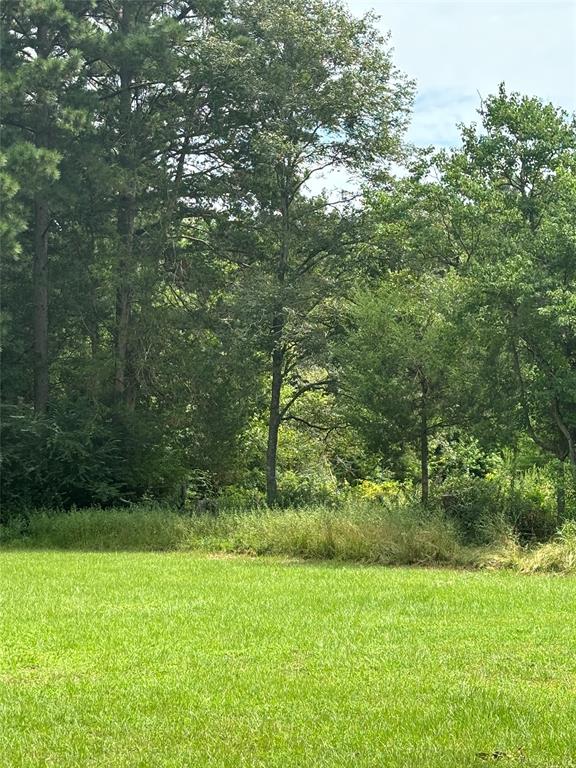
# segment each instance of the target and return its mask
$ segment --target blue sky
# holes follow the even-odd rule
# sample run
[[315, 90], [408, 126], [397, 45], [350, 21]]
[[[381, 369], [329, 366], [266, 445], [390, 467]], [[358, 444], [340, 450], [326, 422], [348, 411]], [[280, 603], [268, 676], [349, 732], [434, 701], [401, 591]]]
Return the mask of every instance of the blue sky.
[[417, 95], [408, 139], [418, 145], [452, 146], [458, 143], [457, 122], [470, 123], [476, 119], [480, 98], [495, 92], [500, 82], [504, 81], [509, 89], [541, 97], [570, 111], [576, 111], [576, 0], [503, 0], [499, 2], [478, 0], [347, 0], [351, 11], [359, 16], [372, 9], [381, 17], [379, 25], [383, 31], [390, 30], [395, 64], [417, 82]]

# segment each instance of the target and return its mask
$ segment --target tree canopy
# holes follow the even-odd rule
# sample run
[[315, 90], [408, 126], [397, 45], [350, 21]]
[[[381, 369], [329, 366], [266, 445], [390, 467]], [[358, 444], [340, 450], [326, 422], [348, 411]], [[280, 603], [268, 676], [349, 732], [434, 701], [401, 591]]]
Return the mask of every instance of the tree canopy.
[[[422, 503], [469, 515], [474, 494], [508, 513], [514, 506], [530, 521], [548, 504], [540, 488], [554, 487], [556, 516], [576, 511], [576, 123], [573, 116], [541, 100], [500, 89], [482, 103], [477, 124], [462, 127], [460, 147], [440, 151], [410, 147], [403, 142], [416, 86], [395, 66], [388, 39], [379, 34], [372, 15], [357, 19], [339, 0], [250, 0], [162, 1], [6, 0], [2, 6], [2, 147], [0, 163], [2, 271], [2, 491], [6, 513], [36, 506], [129, 503], [149, 497], [185, 504], [193, 496], [272, 505], [343, 498], [367, 481], [420, 497]], [[322, 178], [354, 177], [354, 189], [340, 194], [321, 191]], [[518, 501], [521, 475], [531, 469], [538, 474], [539, 491]]]

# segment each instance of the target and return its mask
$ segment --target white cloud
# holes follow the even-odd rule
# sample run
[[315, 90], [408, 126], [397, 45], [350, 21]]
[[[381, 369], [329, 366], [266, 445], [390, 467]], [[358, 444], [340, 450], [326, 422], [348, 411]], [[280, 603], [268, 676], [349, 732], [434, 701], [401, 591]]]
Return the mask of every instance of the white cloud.
[[576, 111], [576, 2], [565, 0], [507, 0], [499, 2], [472, 0], [395, 0], [348, 0], [349, 8], [358, 15], [373, 10], [381, 16], [379, 24], [384, 31], [390, 30], [396, 66], [417, 80], [418, 94], [408, 139], [417, 144], [451, 145], [458, 142], [457, 122], [474, 122], [481, 98], [495, 92], [503, 80], [509, 89], [548, 100], [571, 111]]
[[[478, 119], [477, 112], [481, 99], [496, 92], [499, 84], [505, 82], [507, 89], [542, 98], [570, 111], [576, 111], [576, 0], [397, 0], [346, 0], [353, 13], [360, 15], [372, 10], [380, 16], [379, 25], [383, 32], [390, 31], [394, 63], [417, 83], [417, 95], [407, 139], [418, 146], [456, 146], [459, 142], [458, 123], [470, 124]], [[309, 190], [316, 193], [326, 188], [332, 191], [343, 188], [354, 189], [357, 183], [343, 172], [332, 171], [308, 184]]]

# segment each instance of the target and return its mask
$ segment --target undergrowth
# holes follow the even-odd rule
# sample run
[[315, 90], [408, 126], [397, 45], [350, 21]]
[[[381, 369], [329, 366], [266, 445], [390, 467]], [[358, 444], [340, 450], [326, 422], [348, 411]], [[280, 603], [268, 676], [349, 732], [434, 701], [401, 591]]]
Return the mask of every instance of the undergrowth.
[[297, 509], [226, 512], [218, 516], [177, 514], [163, 507], [136, 507], [129, 509], [86, 509], [67, 512], [38, 511], [0, 528], [0, 543], [6, 548], [38, 548], [113, 551], [201, 551], [283, 556], [390, 565], [444, 565], [486, 568], [507, 568], [529, 573], [543, 571], [576, 572], [576, 522], [567, 522], [549, 542], [533, 546], [521, 545], [516, 537], [507, 531], [500, 531], [493, 543], [480, 549], [463, 545], [454, 525], [441, 514], [411, 507], [359, 504], [335, 510], [317, 506]]

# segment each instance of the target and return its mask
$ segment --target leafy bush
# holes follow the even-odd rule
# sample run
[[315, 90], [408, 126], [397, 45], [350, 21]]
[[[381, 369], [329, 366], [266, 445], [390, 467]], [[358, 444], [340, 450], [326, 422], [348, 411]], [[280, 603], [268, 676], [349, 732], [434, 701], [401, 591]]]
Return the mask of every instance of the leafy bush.
[[492, 472], [483, 477], [465, 474], [451, 476], [434, 489], [435, 499], [442, 509], [457, 526], [460, 533], [465, 541], [472, 544], [487, 544], [497, 538], [500, 531], [510, 526], [523, 542], [545, 541], [551, 537], [560, 523], [556, 506], [554, 485], [543, 469], [532, 467], [516, 475], [513, 488], [509, 477]]
[[139, 500], [147, 494], [160, 498], [169, 494], [184, 473], [178, 456], [171, 448], [152, 417], [121, 412], [82, 399], [55, 404], [47, 415], [38, 416], [28, 407], [9, 406], [3, 409], [1, 424], [2, 457], [1, 468], [2, 521], [6, 522], [10, 516], [19, 516], [25, 509], [100, 505], [109, 505]]
[[408, 492], [405, 484], [393, 480], [389, 480], [377, 482], [369, 480], [363, 480], [353, 487], [351, 497], [370, 502], [395, 503], [407, 498]]
[[464, 541], [474, 544], [485, 544], [493, 539], [493, 526], [499, 522], [502, 510], [499, 487], [483, 478], [467, 474], [452, 476], [441, 485], [433, 489], [434, 500], [454, 523]]
[[218, 504], [221, 510], [234, 510], [238, 511], [243, 510], [258, 509], [265, 506], [265, 494], [260, 490], [253, 488], [245, 488], [236, 485], [232, 485], [224, 488], [218, 497]]
[[2, 451], [1, 474], [2, 520], [6, 521], [10, 515], [27, 508], [50, 507], [76, 504], [85, 506], [95, 499], [102, 503], [108, 503], [118, 499], [122, 491], [116, 476], [121, 459], [118, 441], [105, 414], [101, 410], [84, 407], [64, 408], [45, 416], [36, 416], [30, 408], [6, 406], [3, 410], [1, 422]]
[[316, 467], [314, 471], [302, 472], [297, 472], [293, 470], [285, 470], [280, 473], [278, 483], [278, 495], [280, 504], [284, 507], [299, 506], [314, 504], [329, 504], [338, 502], [339, 491], [335, 477], [326, 471], [319, 471]]
[[555, 489], [550, 479], [542, 469], [533, 467], [518, 475], [513, 490], [509, 490], [507, 499], [504, 503], [510, 520], [521, 538], [527, 541], [531, 540], [544, 541], [553, 535], [559, 523], [555, 495]]
[[[557, 489], [560, 467], [556, 461], [550, 461], [534, 452], [534, 447], [521, 445], [516, 455], [512, 450], [506, 449], [490, 457], [490, 470], [485, 478], [498, 487], [500, 507], [522, 541], [543, 541], [551, 537], [562, 522], [557, 502]], [[568, 488], [566, 512], [570, 512], [571, 500]]]

